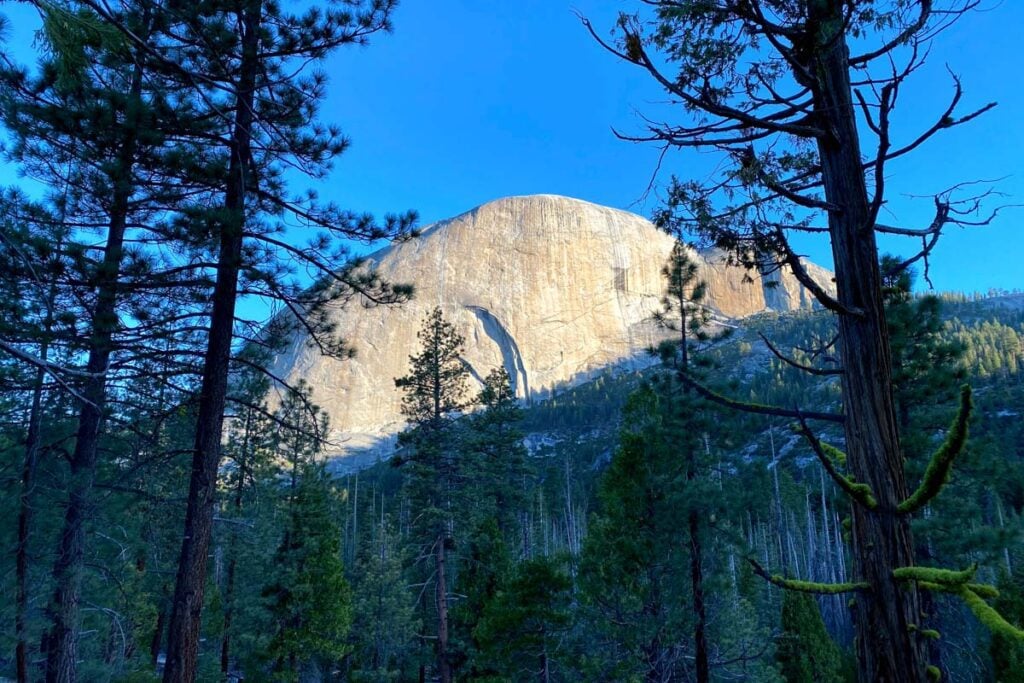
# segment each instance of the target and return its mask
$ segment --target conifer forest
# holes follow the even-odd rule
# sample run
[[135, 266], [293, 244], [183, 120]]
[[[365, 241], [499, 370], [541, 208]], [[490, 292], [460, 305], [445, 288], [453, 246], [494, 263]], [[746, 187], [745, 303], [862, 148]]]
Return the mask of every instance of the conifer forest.
[[[525, 7], [558, 4], [593, 63], [633, 85], [588, 81], [630, 110], [628, 122], [600, 121], [605, 140], [572, 139], [581, 150], [601, 143], [652, 160], [636, 178], [609, 167], [630, 198], [604, 200], [641, 217], [575, 200], [519, 197], [430, 225], [405, 204], [376, 213], [332, 175], [350, 159], [345, 100], [333, 95], [364, 59], [392, 59], [388, 43], [417, 28], [404, 12], [434, 4], [417, 0], [0, 0], [0, 580], [0, 682], [544, 681], [836, 683], [1024, 682], [1024, 293], [1012, 283], [934, 287], [932, 279], [995, 273], [996, 267], [942, 251], [951, 235], [972, 234], [996, 261], [1017, 244], [988, 236], [1022, 221], [1006, 179], [1021, 169], [995, 163], [984, 177], [943, 149], [952, 135], [981, 135], [1002, 106], [976, 87], [970, 52], [987, 38], [958, 33], [976, 14], [1018, 11], [1017, 0], [623, 0], [592, 5], [523, 0]], [[427, 117], [416, 63], [394, 63], [402, 82], [373, 84], [409, 94], [396, 117]], [[492, 124], [507, 148], [569, 144], [545, 139], [537, 119]], [[520, 4], [436, 2], [468, 24]], [[384, 167], [418, 163], [414, 144], [372, 150]], [[497, 197], [446, 186], [440, 169], [435, 187], [467, 209]], [[434, 35], [421, 49], [455, 50], [461, 38]], [[969, 174], [936, 188], [927, 167]], [[523, 44], [554, 64], [570, 48]], [[964, 65], [931, 61], [953, 39]], [[468, 129], [451, 156], [470, 156], [478, 143]], [[1020, 124], [1000, 137], [1024, 154]], [[445, 68], [473, 70], [468, 53]], [[545, 339], [553, 324], [575, 336]], [[971, 148], [983, 165], [992, 143]]]

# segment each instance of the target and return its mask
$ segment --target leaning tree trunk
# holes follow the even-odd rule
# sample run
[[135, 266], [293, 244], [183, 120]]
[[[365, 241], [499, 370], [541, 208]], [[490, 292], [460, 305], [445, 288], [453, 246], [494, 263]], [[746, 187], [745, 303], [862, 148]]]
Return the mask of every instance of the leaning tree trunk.
[[230, 362], [237, 289], [242, 257], [247, 185], [254, 180], [249, 176], [251, 160], [251, 137], [258, 66], [259, 28], [263, 0], [250, 0], [242, 12], [242, 52], [231, 142], [231, 153], [224, 209], [228, 217], [221, 230], [216, 280], [214, 290], [207, 350], [205, 354], [185, 525], [169, 626], [168, 649], [163, 680], [167, 683], [190, 683], [196, 680], [198, 652], [208, 550], [212, 534], [214, 503]]
[[873, 511], [853, 503], [853, 556], [855, 576], [872, 588], [857, 595], [854, 608], [859, 681], [907, 683], [926, 680], [926, 647], [912, 626], [920, 621], [920, 603], [914, 585], [897, 585], [892, 570], [913, 565], [913, 543], [908, 519], [895, 511], [907, 495], [891, 381], [891, 356], [881, 293], [882, 287], [874, 229], [864, 175], [849, 76], [848, 49], [842, 31], [842, 3], [837, 0], [812, 0], [809, 4], [810, 24], [821, 27], [819, 44], [810, 71], [816, 76], [814, 110], [819, 126], [827, 132], [818, 142], [826, 200], [837, 208], [828, 212], [838, 299], [843, 306], [856, 312], [838, 315], [838, 323], [848, 462], [855, 479], [870, 486], [879, 505]]

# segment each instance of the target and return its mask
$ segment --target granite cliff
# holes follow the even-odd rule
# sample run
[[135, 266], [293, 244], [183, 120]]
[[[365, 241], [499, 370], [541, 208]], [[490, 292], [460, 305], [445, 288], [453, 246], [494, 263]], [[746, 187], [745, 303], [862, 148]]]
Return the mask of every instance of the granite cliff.
[[[324, 358], [299, 335], [276, 360], [275, 372], [292, 380], [303, 378], [314, 388], [314, 400], [329, 413], [337, 455], [387, 452], [401, 427], [400, 396], [392, 379], [407, 373], [409, 355], [416, 351], [417, 333], [428, 310], [438, 305], [466, 339], [465, 361], [478, 380], [500, 364], [507, 369], [518, 395], [528, 401], [542, 399], [561, 387], [584, 381], [612, 366], [649, 364], [645, 350], [667, 334], [651, 322], [664, 288], [661, 271], [674, 241], [638, 215], [560, 196], [540, 195], [501, 199], [426, 228], [418, 238], [388, 246], [368, 259], [386, 281], [414, 283], [416, 298], [404, 306], [369, 308], [349, 304], [334, 311], [339, 331], [356, 349], [356, 357], [345, 361]], [[785, 311], [811, 307], [811, 296], [786, 272], [763, 277], [726, 264], [720, 254], [701, 253], [702, 277], [708, 282], [708, 300], [718, 318], [729, 321], [767, 310]], [[830, 272], [808, 263], [814, 277], [831, 290]]]

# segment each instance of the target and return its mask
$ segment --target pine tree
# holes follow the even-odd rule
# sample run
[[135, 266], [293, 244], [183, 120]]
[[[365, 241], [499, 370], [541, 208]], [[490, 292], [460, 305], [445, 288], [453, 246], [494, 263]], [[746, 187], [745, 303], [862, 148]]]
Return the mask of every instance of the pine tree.
[[415, 512], [414, 534], [425, 555], [433, 558], [433, 576], [436, 617], [436, 662], [438, 673], [443, 683], [450, 683], [452, 676], [449, 648], [449, 585], [448, 550], [456, 544], [452, 533], [457, 494], [465, 475], [457, 443], [456, 415], [471, 404], [466, 397], [469, 373], [461, 358], [464, 341], [437, 306], [427, 317], [418, 335], [422, 351], [410, 357], [410, 373], [395, 380], [396, 386], [404, 391], [402, 411], [409, 423], [409, 429], [399, 437], [404, 450], [397, 456], [406, 471], [406, 495]]
[[[66, 355], [73, 340], [74, 306], [67, 296], [67, 289], [61, 286], [62, 274], [67, 266], [67, 257], [63, 252], [68, 230], [62, 219], [66, 202], [57, 199], [51, 209], [30, 203], [18, 192], [2, 197], [4, 248], [0, 253], [0, 299], [0, 346], [12, 359], [4, 365], [5, 380], [31, 387], [29, 396], [18, 398], [29, 405], [24, 436], [15, 556], [15, 639], [16, 676], [19, 683], [27, 683], [29, 652], [28, 631], [30, 592], [30, 546], [35, 533], [34, 502], [37, 473], [43, 448], [47, 408], [48, 379], [52, 373], [62, 380], [65, 370], [58, 365], [50, 365], [59, 354]], [[22, 362], [23, 354], [30, 354], [31, 363]]]
[[[173, 604], [164, 681], [170, 683], [195, 678], [208, 551], [211, 537], [223, 421], [236, 336], [235, 315], [240, 293], [247, 288], [279, 301], [292, 315], [277, 317], [278, 324], [302, 327], [313, 335], [323, 352], [343, 358], [349, 349], [334, 336], [326, 304], [358, 296], [376, 304], [403, 300], [410, 292], [382, 284], [373, 272], [346, 264], [348, 252], [331, 246], [331, 236], [366, 241], [395, 235], [410, 227], [415, 216], [389, 217], [381, 227], [368, 217], [315, 201], [315, 193], [297, 197], [289, 193], [285, 173], [294, 170], [322, 179], [348, 144], [337, 128], [318, 123], [318, 109], [325, 94], [326, 76], [310, 68], [340, 46], [366, 43], [372, 34], [389, 30], [394, 0], [315, 5], [295, 12], [279, 3], [262, 0], [214, 0], [174, 7], [175, 31], [167, 53], [165, 76], [180, 87], [184, 97], [213, 122], [214, 130], [182, 130], [184, 138], [214, 140], [219, 143], [189, 167], [189, 181], [182, 181], [202, 199], [182, 215], [182, 229], [208, 248], [213, 279], [206, 350], [203, 359], [192, 474]], [[288, 217], [320, 231], [304, 246], [281, 238]], [[309, 267], [318, 277], [312, 288], [292, 276], [298, 265]]]
[[162, 143], [157, 123], [170, 110], [148, 78], [150, 64], [144, 50], [152, 43], [153, 20], [137, 3], [128, 2], [118, 12], [137, 34], [140, 45], [130, 46], [93, 13], [77, 6], [40, 5], [45, 40], [51, 52], [34, 75], [8, 65], [2, 71], [4, 119], [13, 135], [12, 157], [26, 170], [54, 187], [69, 187], [62, 210], [65, 224], [73, 229], [100, 226], [102, 249], [97, 258], [83, 243], [68, 248], [86, 286], [75, 287], [85, 302], [82, 339], [86, 357], [80, 383], [74, 392], [80, 403], [77, 432], [70, 461], [64, 522], [52, 571], [55, 590], [48, 609], [52, 624], [45, 643], [47, 652], [47, 680], [72, 681], [76, 679], [76, 652], [87, 540], [86, 527], [91, 513], [102, 433], [109, 413], [107, 403], [114, 359], [124, 363], [125, 338], [121, 313], [130, 307], [136, 289], [129, 283], [134, 270], [152, 268], [152, 257], [132, 246], [133, 226], [154, 207], [150, 197], [138, 196], [143, 173], [156, 183], [162, 178], [153, 168], [150, 157]]

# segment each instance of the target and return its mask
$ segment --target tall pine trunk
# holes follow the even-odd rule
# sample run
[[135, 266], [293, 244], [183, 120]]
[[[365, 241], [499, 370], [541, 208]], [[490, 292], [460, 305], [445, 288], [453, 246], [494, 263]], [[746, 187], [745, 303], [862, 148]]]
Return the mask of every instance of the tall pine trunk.
[[196, 679], [199, 640], [206, 574], [207, 555], [212, 533], [214, 504], [233, 335], [233, 328], [244, 233], [247, 185], [255, 180], [250, 177], [251, 141], [258, 63], [259, 29], [263, 0], [249, 0], [242, 11], [241, 59], [234, 114], [228, 182], [224, 204], [226, 219], [221, 229], [216, 280], [214, 289], [207, 350], [205, 354], [185, 525], [169, 626], [168, 649], [163, 680], [167, 683], [190, 683]]
[[141, 64], [136, 64], [133, 71], [126, 111], [124, 136], [111, 179], [113, 188], [106, 245], [95, 279], [96, 300], [89, 339], [86, 382], [80, 394], [84, 400], [79, 413], [75, 445], [71, 458], [68, 498], [57, 554], [52, 573], [55, 588], [50, 610], [52, 625], [47, 640], [46, 683], [70, 683], [76, 680], [78, 622], [85, 547], [85, 523], [89, 515], [98, 454], [99, 439], [105, 413], [108, 366], [113, 348], [113, 339], [119, 323], [117, 308], [120, 296], [118, 285], [124, 251], [124, 241], [134, 184], [133, 178], [137, 145], [143, 74]]
[[857, 481], [870, 485], [879, 506], [873, 510], [853, 504], [853, 555], [856, 580], [869, 583], [872, 590], [859, 593], [855, 599], [856, 641], [859, 681], [878, 683], [909, 683], [926, 680], [925, 646], [913, 626], [920, 622], [920, 605], [915, 585], [897, 585], [892, 570], [913, 565], [913, 543], [908, 519], [894, 511], [907, 494], [891, 381], [891, 356], [882, 298], [882, 286], [874, 228], [865, 182], [849, 76], [848, 49], [842, 29], [842, 3], [835, 0], [813, 0], [809, 4], [810, 22], [821, 27], [821, 41], [811, 68], [818, 80], [813, 108], [821, 128], [827, 132], [818, 142], [826, 200], [838, 209], [828, 212], [838, 298], [843, 305], [858, 312], [838, 316], [847, 451], [850, 468]]

